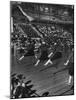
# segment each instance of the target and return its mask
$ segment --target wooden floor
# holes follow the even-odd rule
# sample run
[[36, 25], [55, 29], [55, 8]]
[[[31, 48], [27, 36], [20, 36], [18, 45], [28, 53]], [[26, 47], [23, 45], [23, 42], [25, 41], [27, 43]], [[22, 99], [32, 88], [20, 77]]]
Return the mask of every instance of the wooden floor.
[[12, 68], [11, 66], [11, 73], [13, 73], [24, 74], [24, 75], [26, 78], [26, 80], [24, 81], [31, 80], [33, 81], [29, 84], [34, 84], [33, 88], [31, 89], [36, 89], [38, 94], [41, 95], [45, 92], [48, 91], [49, 91], [50, 95], [50, 96], [59, 95], [63, 95], [61, 94], [66, 95], [73, 94], [73, 90], [69, 90], [71, 91], [68, 90], [73, 86], [71, 84], [70, 86], [67, 84], [68, 80], [68, 71], [67, 69], [62, 71], [59, 71], [65, 68], [65, 66], [63, 66], [63, 62], [64, 60], [63, 58], [58, 60], [54, 61], [54, 64], [53, 65], [49, 65], [45, 67], [43, 64], [43, 62], [42, 62], [37, 66], [35, 68], [34, 64], [35, 62], [33, 61], [35, 61], [33, 56], [29, 56], [24, 58], [22, 61], [18, 61], [17, 59], [12, 56], [11, 61], [12, 61], [11, 64]]

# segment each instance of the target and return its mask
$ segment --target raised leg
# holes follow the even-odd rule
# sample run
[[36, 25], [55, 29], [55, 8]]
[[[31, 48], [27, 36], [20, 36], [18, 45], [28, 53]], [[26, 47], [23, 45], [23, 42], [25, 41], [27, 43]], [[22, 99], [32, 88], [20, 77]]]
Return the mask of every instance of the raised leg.
[[53, 63], [50, 59], [43, 65], [46, 66], [50, 63], [50, 64], [54, 64]]
[[40, 60], [38, 59], [35, 65], [36, 66], [39, 64]]
[[25, 57], [23, 55], [22, 58], [21, 56], [19, 60], [21, 60]]

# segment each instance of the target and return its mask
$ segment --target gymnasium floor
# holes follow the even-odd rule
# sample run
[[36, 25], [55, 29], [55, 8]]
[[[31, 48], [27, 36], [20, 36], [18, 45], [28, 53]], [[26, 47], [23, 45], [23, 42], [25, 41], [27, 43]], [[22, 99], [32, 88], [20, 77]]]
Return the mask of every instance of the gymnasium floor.
[[26, 77], [25, 82], [28, 80], [30, 80], [33, 82], [29, 83], [34, 85], [32, 89], [36, 89], [38, 91], [35, 93], [39, 93], [37, 94], [42, 95], [43, 93], [48, 91], [50, 94], [50, 96], [65, 95], [74, 94], [74, 90], [70, 89], [72, 87], [73, 83], [70, 85], [66, 84], [68, 83], [68, 71], [67, 69], [63, 70], [61, 70], [65, 68], [66, 67], [62, 64], [64, 63], [64, 58], [59, 59], [55, 60], [53, 65], [44, 66], [43, 64], [46, 62], [42, 63], [44, 62], [39, 63], [39, 65], [38, 66], [34, 66], [35, 60], [33, 56], [28, 56], [24, 58], [21, 61], [17, 60], [12, 54], [11, 59], [11, 72], [12, 70], [11, 74], [15, 73], [20, 74], [22, 74]]

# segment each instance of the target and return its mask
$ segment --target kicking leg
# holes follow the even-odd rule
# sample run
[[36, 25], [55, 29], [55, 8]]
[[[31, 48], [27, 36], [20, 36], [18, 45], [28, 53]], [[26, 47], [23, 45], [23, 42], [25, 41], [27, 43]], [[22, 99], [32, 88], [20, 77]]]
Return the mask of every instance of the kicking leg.
[[50, 60], [50, 58], [53, 54], [53, 52], [51, 52], [48, 56], [49, 59], [48, 60], [44, 65], [45, 66], [47, 66], [49, 63], [52, 64], [54, 63]]
[[40, 60], [38, 59], [35, 65], [36, 66], [39, 64]]
[[66, 66], [67, 66], [69, 62], [69, 60], [67, 60], [66, 63], [63, 64]]
[[49, 59], [53, 54], [53, 52], [52, 52], [48, 55]]
[[70, 60], [73, 55], [73, 51], [69, 56], [66, 62], [66, 63], [63, 64], [67, 66]]
[[19, 60], [21, 60], [25, 57], [23, 55], [22, 58], [21, 56]]
[[43, 65], [46, 66], [50, 63], [50, 64], [54, 64], [53, 63], [50, 59]]

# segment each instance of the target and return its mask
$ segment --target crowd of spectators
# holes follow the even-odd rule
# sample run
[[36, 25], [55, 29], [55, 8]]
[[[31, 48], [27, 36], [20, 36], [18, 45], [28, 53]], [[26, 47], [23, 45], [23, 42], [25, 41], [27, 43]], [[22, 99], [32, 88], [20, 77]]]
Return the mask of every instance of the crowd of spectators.
[[[40, 34], [44, 37], [42, 38], [39, 36], [38, 35], [34, 29], [29, 25], [19, 25], [20, 28], [17, 27], [15, 28], [13, 33], [11, 33], [11, 42], [12, 52], [14, 52], [14, 47], [16, 47], [16, 51], [19, 51], [15, 53], [18, 53], [18, 55], [23, 55], [28, 52], [29, 49], [35, 49], [37, 45], [39, 49], [39, 46], [43, 43], [41, 42], [45, 42], [48, 46], [48, 47], [53, 49], [54, 51], [55, 49], [55, 48], [59, 50], [66, 51], [68, 51], [69, 48], [70, 51], [72, 47], [73, 49], [73, 34], [66, 30], [62, 28], [57, 25], [52, 25], [54, 24], [49, 25], [45, 24], [34, 24], [33, 27], [35, 27], [35, 28], [39, 33]], [[66, 49], [67, 47], [68, 49]], [[59, 46], [59, 49], [58, 48]], [[22, 53], [24, 54], [21, 54]]]

